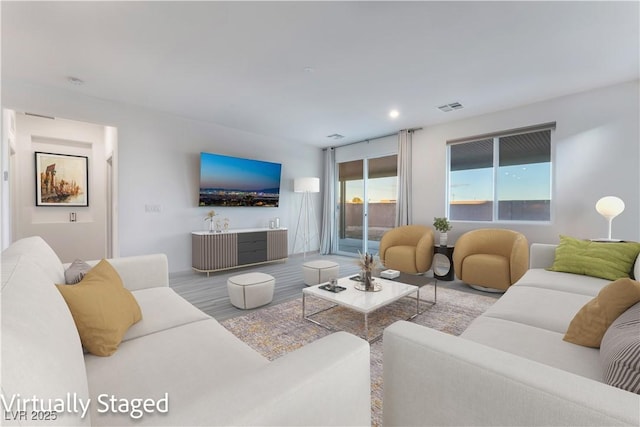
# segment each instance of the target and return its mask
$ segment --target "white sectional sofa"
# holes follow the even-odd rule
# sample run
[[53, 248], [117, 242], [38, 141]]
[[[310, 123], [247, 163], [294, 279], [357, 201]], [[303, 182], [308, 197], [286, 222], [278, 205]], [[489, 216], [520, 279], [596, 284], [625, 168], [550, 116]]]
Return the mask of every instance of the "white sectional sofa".
[[640, 395], [610, 386], [603, 381], [603, 373], [598, 350], [565, 342], [562, 338], [575, 314], [610, 281], [581, 275], [547, 271], [554, 261], [555, 245], [532, 244], [531, 248], [530, 269], [488, 310], [474, 321], [459, 338], [408, 322], [397, 322], [384, 331], [384, 383], [383, 416], [385, 426], [438, 425], [566, 425], [581, 426], [640, 425]]
[[[195, 308], [169, 288], [167, 260], [164, 255], [138, 256], [109, 260], [141, 307], [143, 319], [129, 329], [116, 353], [106, 358], [84, 353], [70, 311], [54, 283], [64, 283], [64, 268], [51, 248], [41, 238], [33, 237], [16, 242], [2, 253], [2, 420], [5, 425], [288, 425], [370, 425], [370, 393], [369, 346], [365, 341], [346, 333], [336, 333], [271, 362], [243, 343], [213, 319]], [[142, 399], [149, 399], [149, 408], [133, 407], [143, 403]]]

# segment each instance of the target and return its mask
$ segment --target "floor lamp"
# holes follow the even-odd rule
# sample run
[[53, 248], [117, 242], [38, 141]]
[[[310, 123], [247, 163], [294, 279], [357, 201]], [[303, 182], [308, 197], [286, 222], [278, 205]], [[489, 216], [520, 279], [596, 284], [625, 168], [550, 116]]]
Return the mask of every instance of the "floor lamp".
[[310, 250], [310, 241], [312, 237], [310, 227], [310, 223], [314, 224], [316, 236], [319, 236], [317, 221], [315, 217], [313, 206], [313, 202], [309, 193], [317, 193], [320, 191], [319, 186], [319, 178], [315, 177], [294, 178], [294, 192], [299, 193], [303, 193], [303, 197], [300, 209], [294, 240], [294, 247], [293, 252], [295, 253], [300, 228], [302, 222], [303, 257], [306, 258], [306, 252]]

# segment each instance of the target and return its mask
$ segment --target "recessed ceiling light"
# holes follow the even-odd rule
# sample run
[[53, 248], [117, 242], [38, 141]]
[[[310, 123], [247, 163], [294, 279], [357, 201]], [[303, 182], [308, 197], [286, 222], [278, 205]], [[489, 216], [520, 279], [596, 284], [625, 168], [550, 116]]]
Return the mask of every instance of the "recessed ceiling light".
[[399, 115], [399, 111], [394, 109], [389, 112], [389, 116], [392, 118], [397, 118]]
[[306, 67], [304, 67], [303, 70], [305, 73], [312, 73], [314, 72], [314, 68], [309, 66]]
[[328, 135], [327, 138], [334, 139], [334, 140], [338, 140], [344, 138], [344, 136], [340, 134], [334, 133], [335, 134]]
[[67, 79], [68, 82], [74, 85], [78, 85], [79, 86], [84, 84], [84, 81], [81, 79], [76, 77], [70, 76]]

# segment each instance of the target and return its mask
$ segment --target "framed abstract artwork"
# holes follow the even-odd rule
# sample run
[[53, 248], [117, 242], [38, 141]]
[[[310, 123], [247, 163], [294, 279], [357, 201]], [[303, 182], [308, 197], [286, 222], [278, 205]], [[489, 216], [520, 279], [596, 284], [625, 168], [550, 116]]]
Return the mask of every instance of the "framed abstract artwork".
[[89, 206], [88, 169], [88, 157], [73, 155], [35, 152], [36, 190], [36, 206]]

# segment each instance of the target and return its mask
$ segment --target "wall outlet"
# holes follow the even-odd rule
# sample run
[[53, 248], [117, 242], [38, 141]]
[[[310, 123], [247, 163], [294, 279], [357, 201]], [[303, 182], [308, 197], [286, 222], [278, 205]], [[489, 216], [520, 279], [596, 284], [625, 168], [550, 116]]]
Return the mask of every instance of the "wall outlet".
[[160, 213], [161, 211], [161, 206], [156, 204], [146, 204], [145, 207], [145, 212], [148, 213]]

